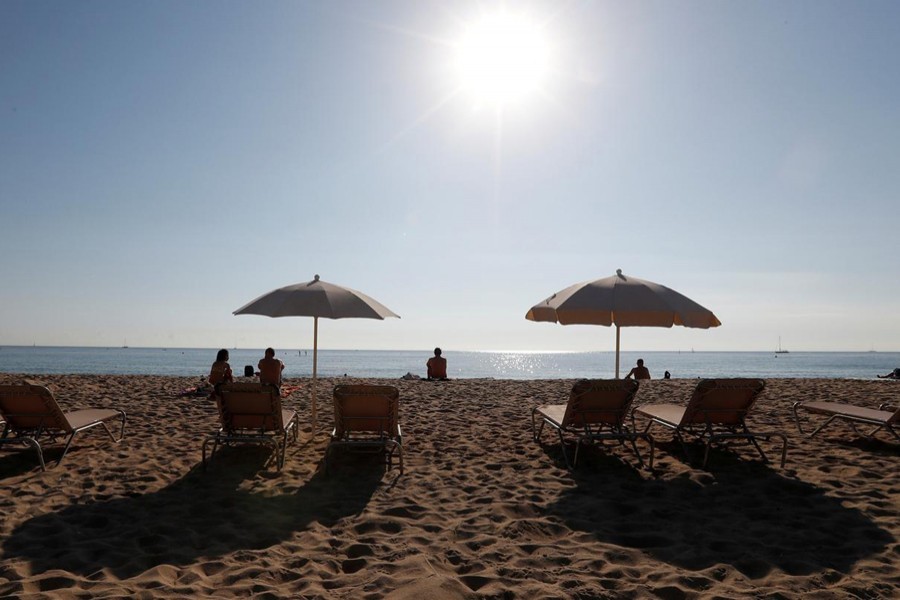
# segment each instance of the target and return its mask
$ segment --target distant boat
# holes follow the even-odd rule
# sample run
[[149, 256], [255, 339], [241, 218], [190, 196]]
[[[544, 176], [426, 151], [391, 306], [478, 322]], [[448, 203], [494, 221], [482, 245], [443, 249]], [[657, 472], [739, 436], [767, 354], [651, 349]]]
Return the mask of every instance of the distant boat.
[[786, 354], [790, 352], [786, 349], [783, 349], [781, 345], [781, 339], [779, 335], [777, 350], [776, 348], [775, 353], [776, 354]]

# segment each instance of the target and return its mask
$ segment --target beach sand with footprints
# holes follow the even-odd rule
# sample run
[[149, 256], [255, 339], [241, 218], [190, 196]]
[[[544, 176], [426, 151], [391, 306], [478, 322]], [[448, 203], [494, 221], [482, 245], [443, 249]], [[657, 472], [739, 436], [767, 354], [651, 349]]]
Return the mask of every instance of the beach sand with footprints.
[[[3, 374], [0, 384], [35, 378], [49, 386], [64, 409], [98, 406], [118, 406], [129, 413], [125, 440], [115, 445], [96, 429], [79, 435], [62, 465], [40, 472], [33, 451], [17, 448], [0, 450], [0, 597], [238, 597], [242, 596], [323, 598], [888, 598], [900, 596], [900, 479], [897, 475], [900, 446], [887, 435], [873, 441], [858, 437], [847, 425], [835, 425], [812, 440], [799, 435], [789, 409], [795, 400], [833, 400], [874, 407], [883, 402], [900, 402], [900, 381], [770, 380], [749, 420], [751, 427], [787, 433], [790, 441], [786, 468], [778, 467], [776, 443], [762, 445], [774, 462], [766, 465], [750, 447], [712, 453], [707, 469], [687, 461], [668, 433], [659, 430], [655, 470], [642, 469], [629, 447], [608, 445], [583, 452], [577, 469], [566, 470], [555, 435], [544, 430], [544, 446], [532, 441], [530, 413], [534, 405], [566, 402], [573, 380], [457, 380], [448, 382], [324, 379], [319, 381], [320, 431], [310, 436], [309, 379], [290, 379], [286, 384], [301, 386], [284, 403], [301, 413], [300, 440], [288, 448], [285, 469], [276, 472], [265, 450], [248, 447], [222, 450], [205, 471], [200, 466], [202, 440], [217, 428], [216, 406], [207, 398], [178, 395], [194, 378], [92, 375], [36, 376]], [[369, 457], [343, 457], [327, 477], [321, 469], [331, 423], [331, 388], [345, 382], [389, 383], [400, 388], [406, 469], [402, 476]], [[635, 403], [686, 401], [697, 380], [642, 382]], [[47, 459], [58, 457], [60, 447], [50, 447]]]

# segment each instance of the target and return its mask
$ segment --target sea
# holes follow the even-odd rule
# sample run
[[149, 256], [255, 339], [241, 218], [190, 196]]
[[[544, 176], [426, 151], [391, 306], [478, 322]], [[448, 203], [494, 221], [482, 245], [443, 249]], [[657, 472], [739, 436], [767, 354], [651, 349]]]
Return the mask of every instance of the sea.
[[[873, 379], [878, 374], [885, 374], [900, 366], [900, 352], [729, 352], [630, 351], [621, 353], [620, 372], [623, 377], [641, 357], [654, 378], [661, 378], [666, 370], [675, 378], [738, 377], [783, 378], [834, 378]], [[205, 377], [218, 349], [202, 348], [72, 347], [0, 346], [0, 372], [28, 374], [121, 374]], [[448, 361], [448, 375], [452, 378], [543, 379], [611, 378], [615, 375], [615, 352], [522, 352], [445, 350], [443, 355]], [[431, 350], [331, 350], [318, 350], [317, 373], [319, 377], [399, 378], [408, 373], [425, 377], [425, 361], [433, 354]], [[309, 349], [279, 349], [276, 355], [286, 364], [285, 377], [312, 377], [313, 351]], [[245, 365], [256, 366], [263, 353], [263, 348], [229, 348], [231, 365], [236, 375], [242, 373]]]

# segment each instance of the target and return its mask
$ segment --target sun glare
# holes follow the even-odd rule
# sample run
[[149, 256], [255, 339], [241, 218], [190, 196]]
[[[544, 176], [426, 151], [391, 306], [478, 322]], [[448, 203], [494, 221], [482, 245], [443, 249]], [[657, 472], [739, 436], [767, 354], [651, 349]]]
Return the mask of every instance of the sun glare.
[[549, 65], [550, 52], [542, 28], [526, 17], [503, 12], [486, 16], [467, 27], [457, 47], [456, 65], [463, 89], [477, 101], [501, 106], [509, 103], [521, 101], [540, 89], [546, 78]]

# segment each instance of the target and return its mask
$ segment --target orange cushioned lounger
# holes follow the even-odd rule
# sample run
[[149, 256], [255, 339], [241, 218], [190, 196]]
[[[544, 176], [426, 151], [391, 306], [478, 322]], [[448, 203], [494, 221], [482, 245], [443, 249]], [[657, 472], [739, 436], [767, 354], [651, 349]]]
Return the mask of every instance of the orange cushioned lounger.
[[283, 409], [279, 390], [275, 385], [258, 383], [224, 383], [218, 385], [214, 394], [218, 405], [221, 428], [204, 440], [202, 447], [202, 462], [205, 469], [207, 464], [207, 446], [213, 444], [209, 457], [210, 461], [220, 445], [250, 444], [272, 446], [278, 470], [283, 469], [287, 442], [296, 440], [298, 431], [298, 419], [295, 411]]
[[[46, 469], [41, 440], [46, 439], [53, 441], [59, 438], [66, 438], [65, 447], [56, 465], [60, 464], [67, 453], [76, 434], [96, 426], [102, 426], [112, 440], [118, 443], [124, 436], [126, 413], [118, 409], [91, 408], [63, 412], [50, 390], [43, 386], [30, 384], [0, 386], [0, 414], [6, 422], [0, 435], [0, 443], [18, 443], [29, 446], [36, 451], [42, 469]], [[118, 438], [113, 433], [107, 424], [114, 421], [120, 421]]]
[[384, 453], [387, 469], [391, 469], [394, 452], [398, 453], [400, 473], [404, 470], [402, 437], [399, 421], [399, 391], [395, 386], [358, 384], [358, 385], [336, 385], [333, 392], [335, 426], [326, 453], [325, 462], [326, 472], [330, 469], [336, 449], [342, 447], [352, 450], [369, 450]]
[[[557, 431], [565, 462], [569, 468], [576, 466], [581, 445], [599, 440], [613, 440], [621, 443], [630, 442], [642, 466], [643, 460], [636, 444], [636, 439], [643, 439], [650, 444], [649, 466], [652, 470], [654, 453], [654, 440], [648, 433], [631, 431], [626, 427], [625, 420], [639, 386], [638, 382], [630, 379], [596, 380], [585, 379], [575, 383], [570, 393], [567, 404], [537, 406], [532, 411], [532, 431], [534, 440], [540, 443], [540, 435], [546, 423]], [[571, 462], [566, 449], [564, 434], [576, 435], [575, 453]]]
[[[897, 429], [900, 424], [900, 407], [893, 411], [885, 410], [888, 405], [882, 404], [878, 410], [841, 403], [821, 401], [805, 402], [800, 401], [793, 404], [792, 409], [798, 429], [803, 434], [813, 437], [837, 419], [848, 421], [855, 431], [859, 433], [855, 426], [857, 423], [876, 426], [870, 432], [860, 434], [871, 438], [879, 431], [883, 429], [891, 433], [895, 438], [900, 439]], [[803, 431], [797, 410], [802, 409], [808, 412], [829, 417], [826, 421], [809, 434]]]
[[743, 439], [752, 444], [765, 461], [769, 461], [756, 440], [775, 437], [782, 439], [781, 466], [785, 464], [787, 448], [787, 437], [780, 433], [751, 432], [745, 422], [746, 416], [765, 387], [765, 382], [760, 379], [706, 379], [699, 382], [686, 406], [671, 404], [653, 404], [640, 406], [634, 409], [632, 416], [641, 415], [650, 419], [644, 431], [657, 424], [671, 429], [680, 443], [685, 454], [689, 456], [682, 434], [686, 434], [705, 441], [704, 469], [708, 461], [710, 446], [714, 443]]

